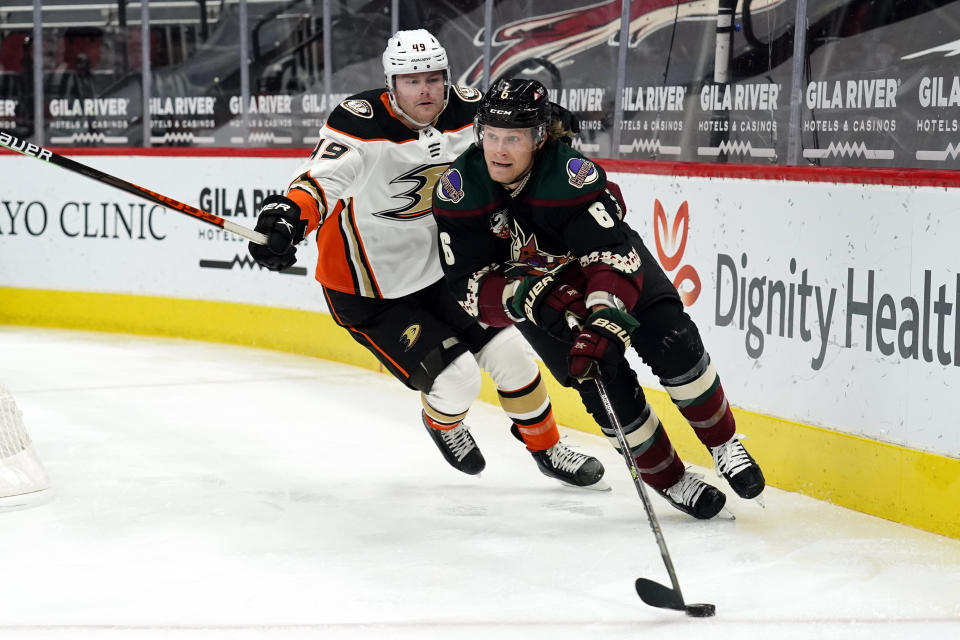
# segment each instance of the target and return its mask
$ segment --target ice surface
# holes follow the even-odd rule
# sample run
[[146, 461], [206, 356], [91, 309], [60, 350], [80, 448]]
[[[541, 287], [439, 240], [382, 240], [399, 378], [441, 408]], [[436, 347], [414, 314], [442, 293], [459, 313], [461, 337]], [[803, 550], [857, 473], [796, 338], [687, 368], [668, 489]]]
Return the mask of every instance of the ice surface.
[[478, 403], [467, 420], [488, 461], [479, 479], [448, 468], [419, 423], [419, 397], [386, 375], [290, 354], [186, 341], [0, 326], [0, 378], [13, 392], [54, 487], [46, 505], [0, 513], [0, 638], [265, 638], [650, 639], [721, 638], [960, 638], [960, 542], [773, 489], [765, 491], [767, 509], [730, 497], [736, 521], [696, 522], [652, 496], [687, 600], [717, 604], [716, 618], [697, 619], [645, 606], [632, 590], [636, 576], [670, 583], [623, 461], [603, 438], [565, 429], [566, 442], [603, 459], [613, 491], [600, 493], [565, 487], [539, 474], [532, 458], [511, 435], [500, 408]]

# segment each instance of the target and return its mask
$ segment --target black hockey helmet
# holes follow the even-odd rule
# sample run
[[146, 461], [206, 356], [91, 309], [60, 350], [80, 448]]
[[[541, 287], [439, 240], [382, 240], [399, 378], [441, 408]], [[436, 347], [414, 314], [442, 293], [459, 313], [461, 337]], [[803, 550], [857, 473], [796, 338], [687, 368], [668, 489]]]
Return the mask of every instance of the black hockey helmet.
[[475, 132], [478, 146], [482, 145], [483, 125], [504, 128], [532, 128], [536, 144], [543, 140], [549, 116], [549, 103], [547, 91], [543, 84], [535, 79], [499, 79], [485, 94], [479, 104], [475, 120]]

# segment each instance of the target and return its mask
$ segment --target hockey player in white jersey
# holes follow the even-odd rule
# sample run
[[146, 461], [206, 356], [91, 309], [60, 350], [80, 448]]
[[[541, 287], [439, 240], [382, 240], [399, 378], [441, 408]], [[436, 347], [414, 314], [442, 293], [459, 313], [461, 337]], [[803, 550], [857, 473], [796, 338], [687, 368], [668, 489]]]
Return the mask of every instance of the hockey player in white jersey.
[[286, 269], [296, 261], [296, 245], [315, 229], [319, 255], [316, 272], [333, 318], [405, 385], [422, 393], [422, 423], [448, 462], [463, 473], [479, 474], [486, 462], [463, 420], [481, 387], [481, 368], [487, 371], [497, 386], [500, 403], [512, 421], [514, 434], [521, 438], [544, 474], [572, 485], [598, 487], [604, 471], [601, 462], [561, 444], [550, 400], [536, 363], [519, 331], [484, 327], [467, 315], [449, 292], [439, 261], [443, 248], [432, 213], [432, 191], [438, 178], [473, 141], [473, 123], [481, 93], [475, 89], [451, 86], [446, 51], [426, 29], [399, 31], [389, 39], [383, 58], [386, 87], [352, 95], [332, 111], [313, 152], [295, 174], [285, 195], [265, 199], [255, 228], [269, 237], [268, 245], [249, 244], [250, 253], [260, 265], [273, 270]]

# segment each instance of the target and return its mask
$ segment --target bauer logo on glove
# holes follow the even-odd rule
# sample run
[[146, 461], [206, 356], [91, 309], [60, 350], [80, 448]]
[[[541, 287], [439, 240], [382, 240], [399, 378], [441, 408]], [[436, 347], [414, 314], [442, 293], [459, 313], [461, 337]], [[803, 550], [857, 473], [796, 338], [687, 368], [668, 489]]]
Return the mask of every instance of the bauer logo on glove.
[[568, 356], [568, 369], [570, 377], [581, 382], [593, 379], [598, 375], [612, 380], [615, 376], [626, 350], [631, 344], [630, 333], [639, 327], [639, 323], [628, 313], [612, 308], [606, 308], [597, 311], [590, 315], [577, 336]]
[[296, 202], [280, 195], [272, 195], [263, 200], [255, 229], [268, 237], [265, 246], [251, 242], [248, 246], [249, 252], [258, 264], [270, 270], [281, 271], [290, 267], [296, 262], [296, 244], [303, 240], [307, 225], [307, 221], [300, 218], [300, 209]]
[[261, 214], [267, 211], [274, 209], [281, 209], [285, 212], [287, 212], [291, 209], [290, 205], [284, 202], [280, 201], [276, 201], [272, 202], [267, 202], [261, 207], [260, 212]]
[[549, 275], [546, 275], [536, 280], [531, 287], [524, 299], [524, 315], [528, 318], [533, 318], [534, 314], [534, 308], [540, 295], [549, 289], [549, 287], [553, 284], [554, 280], [553, 276]]
[[553, 274], [546, 274], [542, 276], [526, 276], [518, 285], [510, 306], [514, 313], [525, 318], [557, 339], [568, 341], [576, 335], [576, 331], [571, 331], [568, 319], [572, 317], [578, 323], [588, 315], [582, 293], [574, 287], [559, 283]]
[[618, 324], [605, 318], [600, 317], [593, 322], [593, 326], [599, 329], [604, 329], [609, 332], [612, 336], [617, 338], [623, 342], [624, 349], [629, 348], [630, 344], [631, 344], [629, 332]]

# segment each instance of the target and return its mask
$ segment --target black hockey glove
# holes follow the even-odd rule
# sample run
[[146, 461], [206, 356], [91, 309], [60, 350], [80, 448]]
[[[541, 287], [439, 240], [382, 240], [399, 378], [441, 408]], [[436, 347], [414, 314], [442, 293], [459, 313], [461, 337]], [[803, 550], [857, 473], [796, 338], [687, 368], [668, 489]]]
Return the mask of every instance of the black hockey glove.
[[554, 337], [569, 343], [578, 333], [570, 327], [570, 318], [578, 326], [588, 314], [584, 302], [583, 294], [573, 287], [565, 284], [557, 283], [554, 275], [548, 274], [541, 276], [528, 276], [520, 281], [510, 305], [514, 314], [525, 318]]
[[550, 128], [557, 125], [553, 124], [557, 122], [564, 133], [559, 139], [568, 145], [572, 144], [573, 137], [580, 132], [580, 126], [578, 117], [572, 112], [556, 103], [548, 102], [548, 120]]
[[569, 375], [580, 382], [590, 381], [598, 375], [607, 380], [614, 378], [623, 359], [626, 349], [631, 345], [629, 334], [640, 326], [637, 320], [627, 313], [614, 308], [605, 308], [591, 314], [579, 333], [568, 357]]
[[304, 237], [307, 221], [300, 218], [300, 208], [295, 202], [281, 195], [272, 195], [265, 198], [259, 210], [255, 230], [267, 235], [267, 245], [260, 245], [252, 242], [248, 243], [248, 250], [257, 263], [270, 270], [279, 271], [291, 267], [296, 261], [296, 246]]

